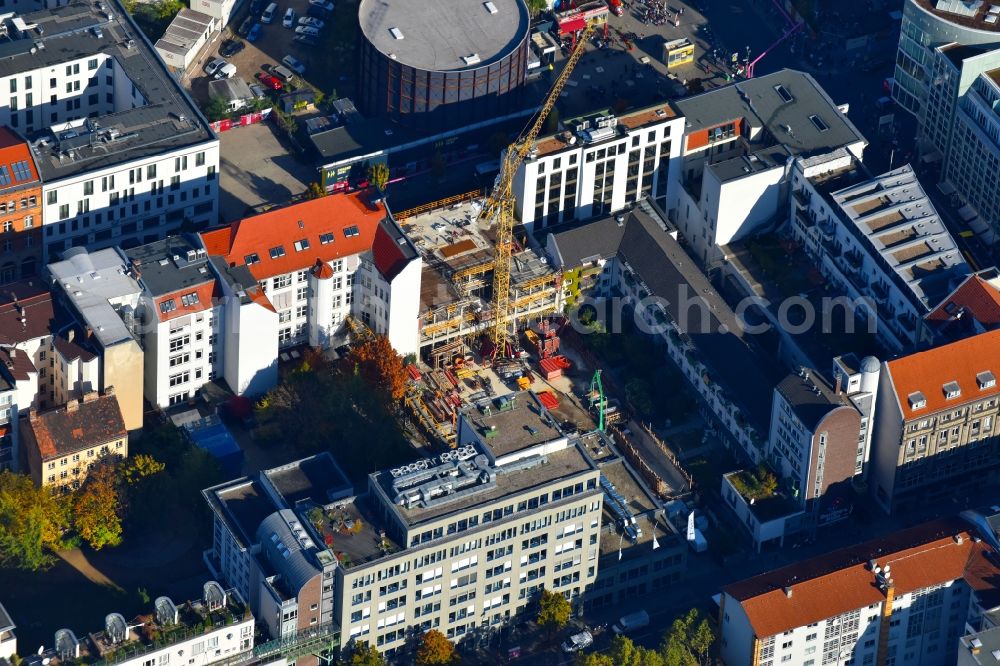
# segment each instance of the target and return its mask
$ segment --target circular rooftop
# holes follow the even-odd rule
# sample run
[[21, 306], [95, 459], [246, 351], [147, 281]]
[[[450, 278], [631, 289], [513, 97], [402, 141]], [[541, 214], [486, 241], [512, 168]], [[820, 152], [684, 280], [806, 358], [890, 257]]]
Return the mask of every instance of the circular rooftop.
[[870, 373], [879, 372], [880, 366], [878, 359], [873, 356], [867, 356], [861, 360], [861, 371], [863, 372]]
[[365, 37], [378, 51], [404, 65], [427, 71], [453, 71], [478, 68], [503, 58], [515, 50], [528, 37], [529, 17], [526, 5], [522, 0], [383, 0], [362, 0], [359, 9], [359, 22]]

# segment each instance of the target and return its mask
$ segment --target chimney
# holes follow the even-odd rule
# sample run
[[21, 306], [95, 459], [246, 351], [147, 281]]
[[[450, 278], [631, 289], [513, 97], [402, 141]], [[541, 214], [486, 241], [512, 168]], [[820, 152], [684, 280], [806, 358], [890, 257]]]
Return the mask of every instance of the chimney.
[[75, 335], [75, 330], [74, 328], [70, 328], [67, 333], [66, 337], [67, 341], [72, 342], [74, 341]]
[[841, 395], [842, 389], [842, 373], [838, 372], [836, 376], [835, 393], [837, 396]]
[[786, 597], [787, 598], [791, 598], [793, 594], [793, 591], [791, 586], [787, 586], [783, 588], [783, 590]]
[[16, 347], [13, 347], [9, 348], [9, 355], [11, 359], [13, 359], [17, 357], [17, 351]]
[[75, 399], [69, 401], [66, 405], [66, 409], [67, 413], [72, 413], [77, 411], [79, 407], [80, 401]]
[[98, 398], [98, 393], [95, 391], [88, 391], [83, 395], [82, 402], [85, 403], [90, 403], [96, 401]]
[[103, 395], [108, 396], [114, 396], [115, 394], [115, 390], [113, 386], [106, 386], [104, 390]]

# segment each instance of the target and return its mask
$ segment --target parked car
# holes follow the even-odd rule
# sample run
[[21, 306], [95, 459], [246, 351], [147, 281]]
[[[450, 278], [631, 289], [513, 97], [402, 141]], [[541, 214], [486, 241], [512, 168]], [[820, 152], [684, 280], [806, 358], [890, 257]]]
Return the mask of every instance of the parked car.
[[283, 66], [280, 65], [276, 66], [271, 66], [270, 73], [286, 82], [291, 81], [294, 77], [294, 72]]
[[561, 647], [564, 652], [569, 653], [576, 652], [586, 648], [593, 644], [593, 635], [588, 631], [583, 631], [572, 635], [565, 640]]
[[238, 30], [238, 34], [242, 36], [246, 36], [248, 34], [255, 23], [255, 20], [253, 16], [248, 16], [241, 24]]
[[256, 78], [266, 87], [275, 91], [280, 91], [283, 87], [281, 80], [274, 76], [265, 72], [258, 72]]
[[222, 67], [227, 64], [227, 61], [222, 58], [214, 58], [205, 65], [204, 70], [207, 75], [212, 76]]
[[294, 41], [307, 46], [316, 46], [319, 42], [319, 38], [315, 36], [309, 35], [297, 35], [294, 37]]
[[317, 36], [320, 34], [320, 30], [316, 28], [308, 26], [299, 26], [295, 28], [295, 33], [299, 35], [306, 35]]
[[281, 62], [287, 67], [299, 75], [302, 76], [306, 70], [305, 65], [292, 56], [288, 55], [283, 57]]
[[237, 70], [236, 66], [230, 63], [226, 63], [216, 71], [214, 78], [219, 79], [225, 79], [232, 78], [236, 74]]
[[647, 626], [649, 625], [650, 619], [648, 613], [644, 610], [640, 610], [621, 617], [612, 627], [612, 631], [617, 635], [625, 634]]
[[249, 84], [249, 88], [256, 99], [262, 99], [266, 97], [267, 93], [261, 85], [255, 84]]
[[266, 24], [264, 25], [270, 24], [274, 21], [275, 15], [278, 10], [278, 6], [276, 2], [271, 2], [265, 9], [261, 16], [261, 23]]
[[254, 24], [247, 34], [247, 41], [252, 43], [258, 40], [262, 30], [261, 23], [254, 23]]
[[285, 13], [283, 19], [282, 23], [283, 27], [288, 28], [292, 28], [295, 24], [296, 14], [293, 8], [288, 8]]
[[334, 12], [334, 3], [327, 0], [309, 0], [309, 4], [312, 6], [318, 7], [328, 12]]
[[225, 41], [224, 41], [219, 50], [220, 56], [227, 58], [231, 57], [239, 53], [245, 48], [245, 44], [242, 40], [230, 39]]
[[298, 25], [304, 26], [313, 27], [317, 29], [321, 29], [325, 26], [325, 22], [319, 19], [311, 17], [303, 17], [298, 19]]

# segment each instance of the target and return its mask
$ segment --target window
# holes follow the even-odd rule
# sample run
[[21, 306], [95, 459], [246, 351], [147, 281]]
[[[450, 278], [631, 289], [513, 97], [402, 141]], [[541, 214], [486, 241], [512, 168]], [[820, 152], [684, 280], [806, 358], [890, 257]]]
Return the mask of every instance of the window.
[[169, 345], [169, 352], [177, 352], [188, 346], [190, 343], [190, 335], [183, 335], [170, 340]]
[[67, 220], [70, 216], [69, 208], [69, 204], [64, 204], [59, 206], [59, 220]]
[[821, 117], [817, 115], [810, 115], [809, 118], [813, 125], [821, 132], [828, 131], [829, 127]]
[[284, 247], [280, 245], [270, 248], [269, 253], [271, 259], [276, 259], [285, 256], [285, 252]]
[[195, 162], [196, 166], [204, 166], [205, 162], [205, 152], [198, 152], [195, 157]]
[[147, 179], [155, 179], [157, 171], [157, 164], [149, 164], [146, 168]]
[[248, 266], [256, 264], [260, 262], [259, 255], [255, 252], [250, 254], [249, 254], [244, 257], [245, 263]]
[[182, 354], [170, 357], [169, 362], [169, 367], [173, 367], [189, 362], [190, 357], [191, 356], [187, 353]]
[[89, 180], [84, 182], [84, 196], [94, 195], [94, 184], [93, 180]]
[[310, 245], [308, 240], [303, 238], [294, 242], [294, 247], [297, 252], [309, 249]]
[[169, 299], [162, 301], [159, 306], [161, 313], [166, 314], [175, 310], [176, 310], [176, 303], [173, 298], [169, 298]]
[[325, 233], [320, 235], [320, 241], [321, 245], [332, 243], [334, 240], [334, 233]]
[[187, 371], [180, 373], [176, 374], [169, 377], [169, 386], [172, 387], [180, 385], [188, 382], [190, 378], [190, 373]]
[[181, 300], [183, 306], [188, 307], [198, 304], [200, 301], [199, 293], [193, 292], [188, 294], [182, 295]]
[[179, 189], [180, 185], [180, 176], [172, 176], [170, 180], [170, 189], [175, 190]]
[[343, 230], [345, 238], [349, 238], [359, 236], [359, 229], [356, 225], [352, 225], [347, 227]]
[[286, 288], [290, 286], [292, 282], [291, 275], [287, 274], [273, 278], [273, 285], [274, 289], [281, 289]]
[[57, 199], [58, 193], [55, 189], [47, 193], [47, 204], [53, 204], [57, 203]]

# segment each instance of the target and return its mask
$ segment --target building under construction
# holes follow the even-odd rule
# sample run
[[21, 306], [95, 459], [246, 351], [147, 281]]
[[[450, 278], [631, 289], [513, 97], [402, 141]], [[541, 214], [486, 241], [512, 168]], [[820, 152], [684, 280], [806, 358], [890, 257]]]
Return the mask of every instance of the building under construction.
[[[433, 368], [461, 352], [464, 344], [470, 344], [487, 331], [493, 315], [491, 307], [495, 248], [494, 229], [482, 229], [476, 220], [480, 201], [473, 200], [419, 213], [399, 221], [423, 256], [424, 266], [421, 278], [421, 354]], [[516, 249], [512, 257], [510, 295], [512, 324], [520, 329], [532, 320], [556, 312], [560, 307], [559, 299], [561, 276], [544, 257], [530, 249]]]

